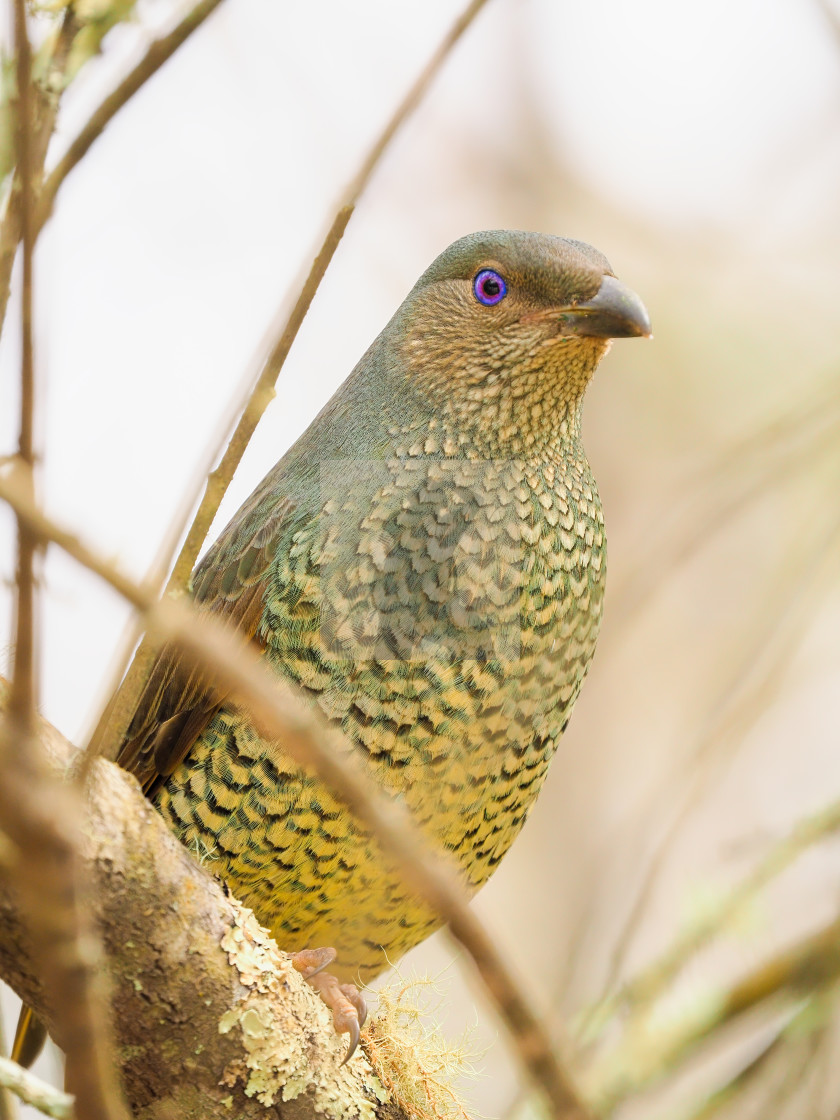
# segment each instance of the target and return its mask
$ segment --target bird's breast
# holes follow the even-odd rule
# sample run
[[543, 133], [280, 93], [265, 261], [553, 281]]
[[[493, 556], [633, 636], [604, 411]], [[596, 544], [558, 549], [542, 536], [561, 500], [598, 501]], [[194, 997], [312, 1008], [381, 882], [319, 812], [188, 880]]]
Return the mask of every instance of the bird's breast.
[[[485, 844], [480, 879], [518, 828], [541, 783], [592, 656], [601, 615], [605, 569], [605, 541], [600, 502], [583, 454], [554, 462], [414, 458], [326, 463], [321, 470], [320, 515], [298, 533], [290, 549], [278, 558], [266, 604], [263, 634], [277, 669], [296, 681], [365, 754], [380, 781], [407, 800], [417, 817], [441, 841], [456, 851]], [[506, 819], [505, 835], [489, 844], [496, 824]]]
[[[604, 585], [604, 535], [599, 500], [583, 456], [567, 454], [557, 462], [422, 459], [325, 464], [321, 472], [318, 511], [278, 548], [266, 590], [261, 636], [275, 671], [296, 683], [334, 724], [342, 728], [381, 785], [405, 802], [432, 842], [455, 855], [473, 889], [488, 879], [525, 821], [571, 711], [596, 643]], [[282, 742], [265, 742], [242, 711], [222, 709], [157, 795], [158, 808], [179, 836], [288, 944], [339, 944], [347, 968], [373, 977], [391, 960], [430, 933], [439, 920], [416, 899], [370, 836], [326, 789], [285, 755]]]

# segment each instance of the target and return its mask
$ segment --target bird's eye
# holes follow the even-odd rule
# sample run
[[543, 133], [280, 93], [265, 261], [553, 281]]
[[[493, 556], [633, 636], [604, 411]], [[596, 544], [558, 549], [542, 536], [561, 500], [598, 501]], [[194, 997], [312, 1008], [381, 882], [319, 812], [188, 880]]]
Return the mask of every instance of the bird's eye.
[[504, 298], [507, 292], [507, 286], [505, 281], [499, 273], [491, 269], [483, 269], [475, 276], [473, 284], [474, 294], [480, 303], [490, 306], [497, 304]]

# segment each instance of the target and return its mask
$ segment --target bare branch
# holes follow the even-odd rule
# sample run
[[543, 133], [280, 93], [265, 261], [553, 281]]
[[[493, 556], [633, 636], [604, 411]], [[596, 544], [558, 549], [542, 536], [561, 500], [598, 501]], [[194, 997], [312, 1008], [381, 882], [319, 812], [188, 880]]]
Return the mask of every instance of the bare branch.
[[403, 805], [387, 796], [372, 780], [346, 739], [287, 685], [275, 676], [241, 638], [211, 619], [200, 617], [187, 600], [157, 599], [154, 590], [134, 582], [34, 507], [22, 486], [13, 478], [0, 478], [0, 495], [42, 541], [51, 541], [103, 579], [144, 614], [147, 627], [161, 639], [177, 643], [185, 660], [205, 672], [244, 703], [268, 739], [282, 742], [284, 752], [316, 776], [371, 831], [399, 867], [407, 883], [445, 920], [452, 934], [468, 952], [492, 1000], [509, 1031], [522, 1066], [551, 1104], [556, 1120], [583, 1120], [588, 1117], [555, 1053], [549, 1035], [534, 1014], [505, 961], [466, 902], [460, 878], [443, 852], [430, 853], [425, 837]]
[[[380, 1105], [371, 1069], [360, 1052], [343, 1068], [344, 1040], [335, 1034], [329, 1012], [246, 908], [239, 904], [188, 854], [141, 793], [137, 782], [110, 762], [97, 761], [86, 804], [79, 854], [94, 888], [88, 901], [92, 918], [103, 931], [113, 983], [114, 1026], [125, 1085], [134, 1115], [162, 1117], [200, 1117], [204, 1120], [293, 1120], [366, 1116], [373, 1120], [408, 1120], [393, 1107]], [[72, 1028], [58, 1012], [53, 988], [38, 980], [40, 964], [32, 955], [32, 931], [0, 867], [0, 972], [45, 1022], [59, 1045], [72, 1050]], [[72, 765], [78, 752], [45, 723], [38, 731], [57, 783]], [[88, 1120], [93, 1114], [79, 1103], [75, 1116]]]
[[[472, 0], [455, 22], [363, 161], [360, 169], [348, 188], [322, 245], [314, 260], [290, 314], [279, 313], [271, 330], [269, 352], [218, 466], [207, 478], [203, 496], [176, 561], [167, 588], [169, 594], [180, 594], [186, 589], [200, 550], [225, 494], [259, 421], [275, 394], [275, 384], [306, 314], [334, 255], [359, 199], [387, 147], [401, 126], [419, 104], [435, 76], [453, 49], [488, 0]], [[152, 660], [145, 643], [141, 644], [111, 707], [104, 712], [91, 738], [89, 750], [108, 755], [124, 735], [150, 672]]]

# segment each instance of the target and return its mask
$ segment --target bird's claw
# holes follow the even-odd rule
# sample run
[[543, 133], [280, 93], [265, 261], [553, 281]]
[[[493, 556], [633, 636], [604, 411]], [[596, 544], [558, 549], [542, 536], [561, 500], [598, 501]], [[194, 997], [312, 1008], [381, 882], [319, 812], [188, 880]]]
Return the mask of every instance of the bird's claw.
[[354, 984], [341, 984], [335, 976], [322, 970], [337, 957], [333, 948], [303, 950], [292, 955], [293, 964], [332, 1012], [335, 1032], [339, 1034], [347, 1032], [350, 1036], [348, 1049], [341, 1064], [348, 1062], [357, 1048], [361, 1029], [367, 1017], [367, 1007], [364, 998]]
[[291, 955], [291, 960], [294, 968], [308, 981], [336, 959], [337, 954], [335, 949], [331, 947], [305, 949]]
[[354, 984], [345, 983], [341, 985], [342, 992], [355, 1008], [357, 1013], [360, 1026], [363, 1026], [367, 1018], [368, 1011], [366, 1002], [362, 994]]

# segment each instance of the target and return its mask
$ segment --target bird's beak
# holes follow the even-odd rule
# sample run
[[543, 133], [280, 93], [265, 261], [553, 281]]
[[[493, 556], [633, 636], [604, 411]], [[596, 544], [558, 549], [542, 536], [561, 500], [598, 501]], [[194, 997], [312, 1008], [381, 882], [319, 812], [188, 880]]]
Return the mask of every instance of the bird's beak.
[[651, 337], [651, 325], [647, 311], [641, 300], [632, 290], [610, 275], [605, 275], [598, 292], [591, 300], [560, 309], [559, 315], [561, 326], [559, 334], [598, 338]]

